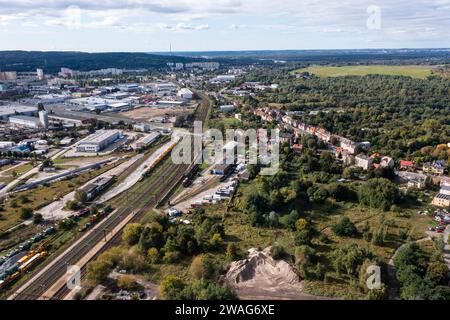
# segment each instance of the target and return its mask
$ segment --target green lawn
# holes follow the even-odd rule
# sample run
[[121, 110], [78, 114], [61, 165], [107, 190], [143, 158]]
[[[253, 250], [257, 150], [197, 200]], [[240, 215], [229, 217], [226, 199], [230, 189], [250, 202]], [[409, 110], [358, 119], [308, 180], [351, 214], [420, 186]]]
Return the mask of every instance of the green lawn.
[[318, 66], [314, 66], [297, 70], [293, 73], [308, 72], [314, 74], [320, 77], [328, 77], [351, 76], [381, 75], [404, 76], [421, 79], [425, 79], [427, 76], [431, 75], [432, 67], [428, 66], [416, 66], [412, 65], [406, 66], [397, 66], [374, 65], [370, 66], [344, 66], [340, 67]]

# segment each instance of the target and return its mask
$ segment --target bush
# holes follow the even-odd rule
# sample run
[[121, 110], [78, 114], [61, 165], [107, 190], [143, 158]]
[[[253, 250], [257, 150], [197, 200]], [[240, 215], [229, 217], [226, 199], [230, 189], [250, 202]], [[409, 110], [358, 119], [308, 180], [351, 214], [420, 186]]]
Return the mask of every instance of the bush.
[[30, 219], [33, 215], [33, 211], [32, 209], [28, 207], [23, 207], [25, 208], [21, 208], [20, 213], [20, 217], [22, 220], [26, 220]]
[[181, 255], [179, 251], [170, 251], [166, 252], [163, 258], [163, 262], [168, 264], [173, 263], [175, 263], [179, 261]]
[[207, 255], [199, 255], [194, 258], [189, 269], [189, 271], [195, 279], [212, 279], [215, 277], [216, 273], [216, 268], [214, 263], [211, 258]]
[[283, 246], [279, 245], [280, 244], [276, 244], [270, 247], [270, 255], [271, 255], [273, 259], [278, 260], [284, 259], [288, 254], [287, 253]]
[[43, 222], [43, 218], [42, 214], [38, 213], [37, 213], [33, 215], [33, 223], [35, 224], [39, 224]]
[[80, 203], [76, 202], [78, 201], [73, 200], [69, 200], [66, 204], [65, 206], [66, 208], [67, 209], [71, 211], [79, 210], [81, 207]]
[[186, 285], [184, 281], [180, 278], [176, 276], [170, 275], [169, 275], [161, 282], [160, 287], [160, 295], [162, 299], [169, 300], [182, 300], [183, 298], [183, 290], [185, 289]]
[[112, 270], [113, 266], [109, 261], [103, 260], [97, 260], [92, 262], [87, 265], [87, 277], [90, 282], [95, 285], [101, 283], [106, 280], [107, 277]]
[[122, 240], [126, 242], [129, 245], [136, 245], [139, 240], [141, 234], [143, 230], [143, 226], [141, 224], [137, 223], [132, 223], [125, 226], [122, 236]]
[[336, 235], [341, 236], [349, 237], [353, 237], [357, 235], [357, 231], [356, 227], [352, 221], [347, 217], [342, 217], [337, 223], [332, 226], [332, 230]]
[[132, 276], [128, 275], [121, 275], [123, 276], [119, 276], [117, 280], [117, 284], [118, 288], [123, 289], [129, 291], [137, 291], [141, 289], [141, 285], [140, 285], [136, 282]]

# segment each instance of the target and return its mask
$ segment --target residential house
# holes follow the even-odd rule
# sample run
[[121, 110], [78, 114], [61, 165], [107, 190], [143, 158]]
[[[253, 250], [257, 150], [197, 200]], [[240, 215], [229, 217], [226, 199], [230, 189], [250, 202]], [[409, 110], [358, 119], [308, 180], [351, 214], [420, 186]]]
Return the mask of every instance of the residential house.
[[355, 166], [358, 167], [362, 168], [362, 169], [367, 171], [368, 170], [372, 167], [373, 161], [374, 160], [364, 154], [360, 154], [355, 157]]
[[415, 169], [415, 165], [414, 162], [405, 160], [401, 160], [400, 163], [400, 170], [409, 170], [411, 171]]
[[427, 173], [439, 175], [443, 175], [445, 170], [445, 165], [444, 161], [440, 160], [438, 160], [431, 163], [424, 163], [422, 169], [424, 173]]
[[432, 202], [432, 204], [438, 207], [442, 207], [445, 208], [450, 207], [450, 186], [449, 186], [443, 185], [445, 186], [442, 186], [439, 192], [434, 198]]

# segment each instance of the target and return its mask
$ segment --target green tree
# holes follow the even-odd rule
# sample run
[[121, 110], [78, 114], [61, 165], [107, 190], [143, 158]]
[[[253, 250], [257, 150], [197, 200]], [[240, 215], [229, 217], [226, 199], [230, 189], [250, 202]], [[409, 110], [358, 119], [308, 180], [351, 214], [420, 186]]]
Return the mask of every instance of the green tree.
[[160, 285], [160, 295], [162, 299], [169, 300], [179, 300], [183, 299], [183, 290], [185, 289], [186, 285], [184, 281], [180, 278], [176, 276], [170, 275], [163, 279], [163, 280]]
[[20, 219], [25, 220], [26, 220], [30, 219], [33, 215], [33, 210], [31, 208], [27, 207], [24, 207], [20, 209]]
[[87, 277], [90, 282], [95, 285], [101, 283], [106, 280], [107, 277], [112, 270], [113, 266], [111, 262], [103, 260], [95, 260], [97, 261], [90, 262], [87, 266]]
[[122, 236], [122, 240], [126, 242], [129, 245], [136, 245], [139, 240], [141, 234], [143, 230], [143, 226], [141, 224], [137, 223], [132, 223], [125, 226]]
[[87, 201], [87, 196], [86, 192], [80, 189], [77, 189], [75, 193], [74, 198], [76, 201], [82, 204], [85, 204]]
[[38, 213], [37, 213], [33, 215], [33, 223], [35, 224], [39, 224], [43, 222], [43, 218], [42, 214]]
[[336, 235], [340, 236], [349, 237], [353, 237], [357, 235], [357, 231], [356, 227], [352, 221], [347, 217], [342, 217], [336, 224], [332, 225], [332, 230]]

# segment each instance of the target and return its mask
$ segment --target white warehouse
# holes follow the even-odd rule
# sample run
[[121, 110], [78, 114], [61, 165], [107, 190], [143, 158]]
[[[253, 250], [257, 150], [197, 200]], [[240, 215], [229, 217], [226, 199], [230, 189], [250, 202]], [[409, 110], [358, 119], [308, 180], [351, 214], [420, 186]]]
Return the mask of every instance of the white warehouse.
[[78, 152], [98, 152], [105, 148], [117, 140], [122, 137], [122, 132], [119, 130], [100, 130], [80, 141], [76, 148]]
[[187, 88], [183, 88], [179, 90], [177, 96], [183, 100], [192, 100], [193, 96], [193, 92]]

